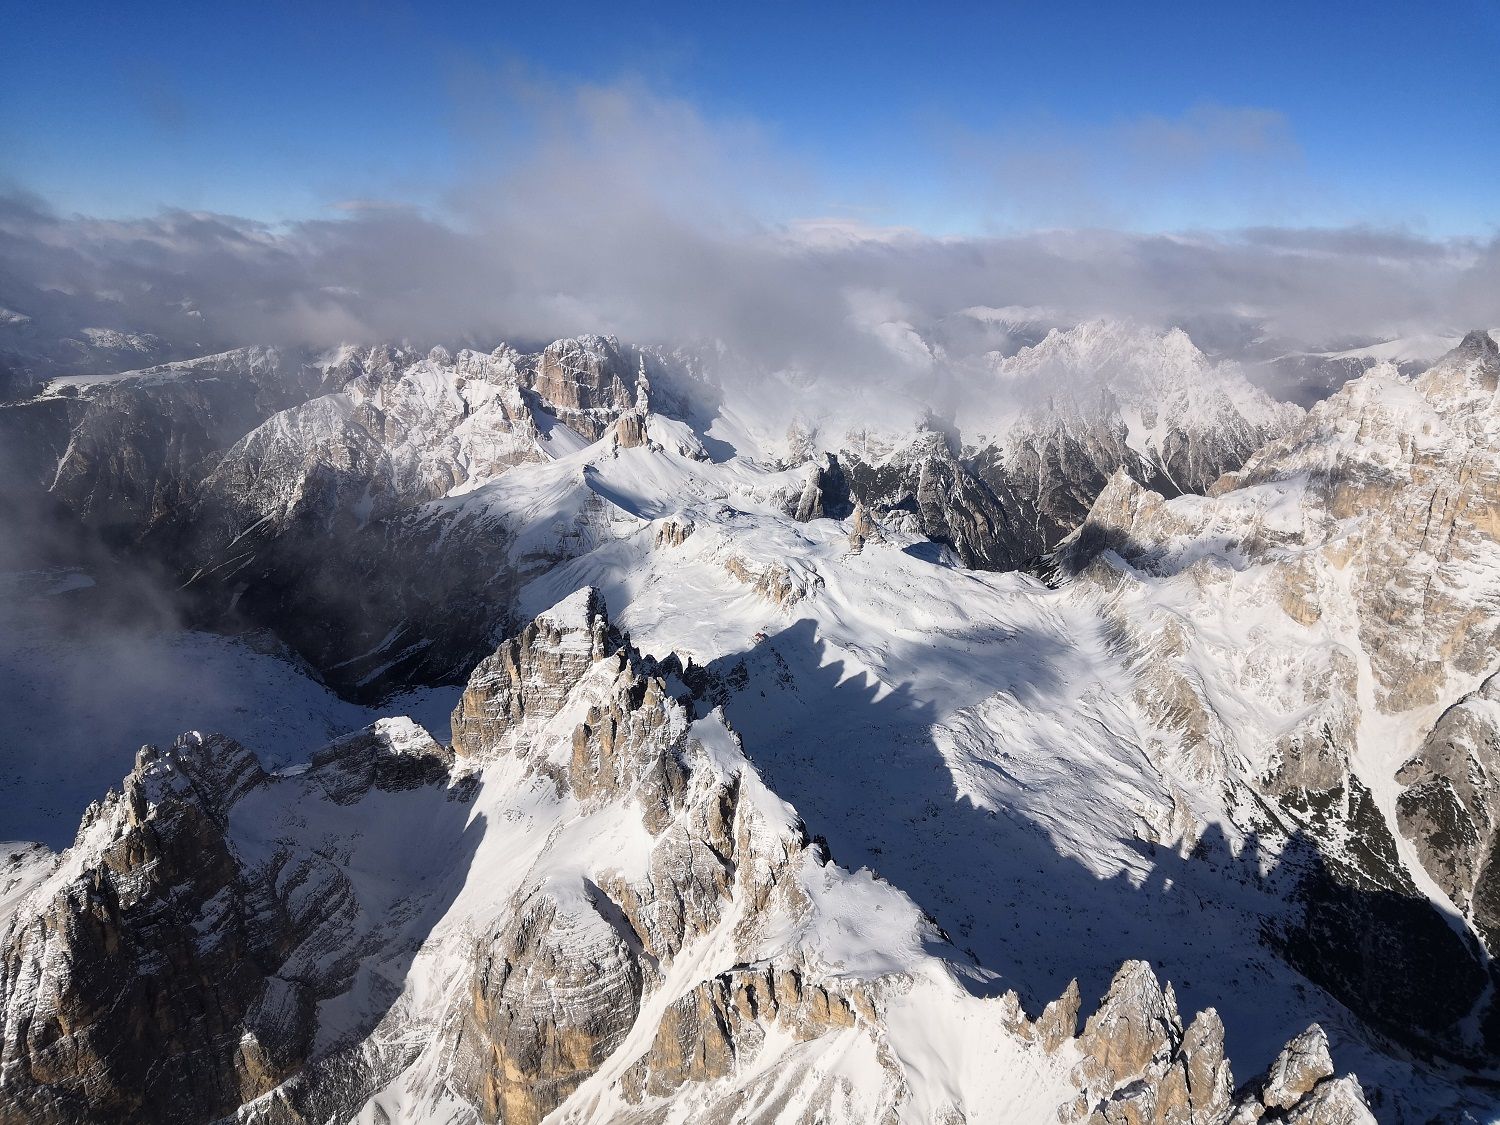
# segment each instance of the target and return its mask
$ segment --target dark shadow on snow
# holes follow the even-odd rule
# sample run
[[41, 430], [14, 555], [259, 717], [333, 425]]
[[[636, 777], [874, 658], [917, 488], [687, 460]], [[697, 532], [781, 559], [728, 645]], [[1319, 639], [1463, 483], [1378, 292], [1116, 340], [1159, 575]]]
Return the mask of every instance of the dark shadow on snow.
[[[1489, 973], [1426, 899], [1351, 880], [1329, 866], [1312, 840], [1295, 829], [1275, 842], [1281, 855], [1268, 861], [1255, 834], [1236, 852], [1216, 825], [1184, 856], [1174, 847], [1129, 841], [1141, 862], [1106, 878], [1056, 849], [1043, 826], [1012, 809], [987, 810], [958, 797], [954, 778], [931, 734], [935, 711], [903, 685], [893, 690], [848, 673], [804, 619], [744, 652], [711, 663], [702, 681], [702, 702], [721, 705], [768, 784], [798, 809], [811, 831], [827, 840], [834, 860], [849, 868], [867, 867], [904, 891], [942, 927], [955, 949], [999, 978], [972, 977], [967, 985], [982, 995], [1013, 987], [1033, 1014], [1077, 976], [1084, 997], [1101, 997], [1123, 959], [1144, 958], [1175, 988], [1185, 1017], [1212, 1005], [1224, 1016], [1229, 1054], [1242, 1078], [1265, 1066], [1285, 1042], [1331, 1010], [1326, 992], [1373, 1027], [1365, 1049], [1487, 1070], [1496, 1061], [1495, 1027], [1478, 1055], [1458, 1044], [1455, 1028], [1484, 995]], [[1014, 633], [1010, 643], [1035, 650], [1011, 692], [1032, 709], [1056, 705], [1059, 690], [1046, 649], [1055, 639]]]

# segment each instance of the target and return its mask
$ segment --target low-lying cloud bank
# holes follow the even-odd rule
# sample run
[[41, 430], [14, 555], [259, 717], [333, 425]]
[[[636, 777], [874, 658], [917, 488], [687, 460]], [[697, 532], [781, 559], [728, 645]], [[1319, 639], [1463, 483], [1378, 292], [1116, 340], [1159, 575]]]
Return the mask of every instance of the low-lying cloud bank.
[[[476, 161], [440, 216], [397, 205], [353, 200], [334, 219], [275, 225], [224, 215], [169, 210], [130, 222], [61, 215], [23, 192], [0, 196], [0, 307], [31, 319], [0, 315], [0, 333], [72, 334], [87, 326], [155, 333], [176, 344], [290, 343], [323, 346], [344, 342], [533, 343], [591, 330], [643, 343], [718, 344], [751, 368], [863, 374], [930, 366], [929, 346], [982, 350], [995, 342], [971, 325], [950, 332], [956, 312], [973, 307], [1044, 306], [1063, 320], [1105, 315], [1187, 327], [1200, 342], [1231, 349], [1258, 335], [1302, 345], [1331, 345], [1425, 332], [1448, 334], [1500, 320], [1500, 236], [1434, 240], [1405, 230], [1260, 228], [1148, 235], [1087, 227], [947, 238], [841, 220], [766, 221], [764, 214], [804, 215], [824, 196], [808, 185], [818, 177], [772, 146], [754, 122], [709, 121], [691, 105], [629, 85], [554, 90], [513, 82], [508, 103], [520, 125], [474, 124]], [[1147, 121], [1125, 131], [1125, 167], [1165, 166], [1176, 182], [1220, 158], [1277, 160], [1292, 144], [1283, 121], [1256, 111], [1208, 108], [1177, 121]], [[965, 157], [978, 194], [1000, 187], [1018, 199], [1035, 184], [1020, 141], [968, 139]], [[1003, 169], [982, 170], [1001, 149]], [[1095, 137], [1088, 152], [1113, 151]]]
[[172, 211], [130, 222], [53, 215], [37, 200], [13, 196], [0, 201], [0, 306], [31, 318], [36, 331], [65, 333], [89, 326], [155, 333], [176, 342], [309, 344], [406, 339], [425, 342], [539, 341], [586, 331], [611, 332], [639, 342], [716, 342], [760, 368], [859, 369], [874, 364], [921, 364], [921, 356], [893, 342], [890, 328], [911, 324], [926, 334], [952, 314], [973, 306], [1045, 306], [1065, 317], [1127, 316], [1151, 323], [1250, 324], [1291, 340], [1321, 344], [1489, 324], [1500, 309], [1500, 240], [1432, 241], [1399, 231], [1261, 229], [1225, 234], [1145, 235], [1093, 230], [1042, 232], [1003, 237], [943, 238], [829, 222], [758, 228], [711, 226], [650, 209], [614, 216], [584, 210], [541, 217], [503, 209], [461, 226], [400, 208], [360, 210], [347, 218], [276, 227], [229, 216]]

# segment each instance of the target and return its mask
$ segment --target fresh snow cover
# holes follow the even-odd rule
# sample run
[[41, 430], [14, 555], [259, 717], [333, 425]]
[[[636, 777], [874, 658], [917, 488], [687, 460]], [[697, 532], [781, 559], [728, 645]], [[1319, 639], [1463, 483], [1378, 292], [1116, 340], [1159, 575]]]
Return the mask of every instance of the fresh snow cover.
[[[796, 476], [736, 460], [717, 465], [650, 448], [611, 450], [598, 446], [555, 462], [523, 466], [462, 498], [469, 518], [497, 519], [523, 529], [518, 552], [541, 550], [531, 535], [555, 535], [559, 511], [598, 511], [587, 552], [538, 579], [523, 593], [522, 616], [538, 613], [586, 584], [601, 588], [616, 620], [648, 654], [681, 653], [696, 665], [747, 679], [726, 705], [727, 716], [770, 785], [830, 841], [837, 861], [879, 871], [936, 916], [957, 942], [1037, 1005], [1057, 995], [1076, 974], [1086, 994], [1101, 994], [1122, 958], [1143, 956], [1177, 984], [1187, 1010], [1216, 1003], [1230, 1028], [1230, 1053], [1243, 1067], [1260, 1065], [1312, 1019], [1348, 1022], [1334, 1003], [1315, 999], [1253, 941], [1257, 917], [1281, 910], [1265, 891], [1237, 889], [1243, 839], [1212, 800], [1164, 757], [1172, 741], [1130, 702], [1130, 676], [1096, 608], [1023, 575], [971, 572], [934, 563], [925, 543], [899, 537], [851, 556], [845, 529], [835, 521], [792, 522], [776, 502]], [[1225, 850], [1210, 863], [1184, 863], [1178, 834], [1189, 812], [1222, 825]], [[782, 569], [801, 598], [784, 607], [729, 574], [730, 563], [749, 573]], [[657, 521], [686, 519], [696, 528], [680, 548], [656, 546]], [[1219, 966], [1226, 956], [1246, 959], [1227, 995]]]
[[[1301, 413], [1253, 386], [1235, 365], [1212, 362], [1179, 327], [1161, 333], [1127, 321], [1095, 319], [1065, 330], [1053, 329], [1042, 341], [1008, 356], [991, 355], [991, 371], [1007, 392], [989, 401], [1025, 404], [1049, 403], [1051, 410], [1037, 413], [1031, 425], [1046, 421], [1054, 410], [1065, 416], [1092, 395], [1107, 394], [1129, 424], [1128, 446], [1152, 461], [1160, 457], [1166, 435], [1210, 433], [1217, 427], [1250, 425], [1271, 430]], [[1015, 417], [1015, 405], [986, 421], [982, 404], [965, 412], [968, 427], [999, 440], [1013, 427], [1026, 427], [1027, 419]]]
[[90, 388], [122, 383], [145, 385], [162, 385], [185, 380], [264, 375], [273, 371], [286, 359], [285, 352], [275, 347], [254, 346], [146, 367], [121, 371], [89, 373], [51, 378], [37, 389], [40, 398], [85, 392]]
[[[1067, 1056], [1048, 1063], [1004, 1037], [982, 1037], [984, 1002], [1013, 987], [1033, 1013], [1077, 976], [1084, 997], [1101, 996], [1122, 960], [1141, 957], [1174, 986], [1185, 1015], [1216, 1006], [1239, 1079], [1253, 1075], [1313, 1020], [1328, 1030], [1340, 1067], [1391, 1087], [1431, 1081], [1380, 1049], [1344, 1008], [1293, 971], [1258, 940], [1263, 926], [1287, 915], [1275, 854], [1242, 825], [1247, 780], [1270, 769], [1279, 739], [1322, 715], [1319, 688], [1344, 649], [1359, 661], [1361, 726], [1354, 766], [1392, 822], [1396, 772], [1434, 712], [1377, 718], [1368, 656], [1352, 619], [1303, 626], [1281, 610], [1269, 563], [1253, 563], [1242, 545], [1257, 535], [1290, 545], [1343, 533], [1315, 525], [1308, 481], [1338, 450], [1306, 449], [1303, 471], [1210, 498], [1185, 495], [1169, 502], [1182, 533], [1160, 545], [1173, 564], [1156, 575], [1109, 555], [1117, 585], [1077, 582], [1055, 590], [1027, 574], [966, 571], [935, 545], [893, 525], [855, 551], [848, 520], [794, 521], [786, 503], [804, 484], [777, 409], [731, 397], [709, 425], [647, 414], [648, 445], [626, 448], [543, 421], [520, 442], [497, 419], [520, 399], [498, 353], [433, 354], [390, 382], [371, 381], [275, 416], [240, 444], [290, 445], [337, 432], [363, 400], [404, 420], [385, 451], [430, 496], [410, 518], [445, 530], [504, 530], [515, 569], [535, 578], [521, 590], [520, 614], [568, 630], [562, 644], [583, 648], [590, 586], [602, 591], [613, 621], [648, 656], [678, 655], [709, 679], [711, 710], [682, 721], [720, 776], [737, 775], [767, 831], [790, 831], [800, 816], [844, 870], [811, 865], [801, 873], [812, 915], [766, 938], [767, 955], [794, 948], [832, 972], [863, 980], [904, 973], [910, 990], [892, 999], [889, 1050], [925, 1078], [914, 1118], [956, 1099], [993, 1107], [1001, 1120], [1044, 1120], [1067, 1095]], [[28, 682], [17, 697], [46, 701], [5, 720], [15, 746], [83, 746], [76, 776], [49, 780], [40, 748], [13, 784], [19, 802], [42, 811], [0, 835], [56, 842], [73, 804], [119, 778], [133, 745], [187, 729], [224, 730], [282, 769], [275, 784], [235, 806], [231, 836], [239, 857], [252, 866], [280, 852], [338, 856], [354, 876], [358, 935], [400, 953], [362, 966], [360, 984], [319, 1011], [319, 1043], [330, 1046], [384, 1004], [412, 1013], [439, 1009], [457, 987], [453, 953], [506, 913], [524, 881], [574, 895], [583, 871], [644, 871], [653, 840], [622, 801], [587, 809], [509, 756], [476, 767], [477, 794], [459, 818], [445, 794], [369, 793], [350, 806], [333, 806], [295, 764], [319, 744], [385, 716], [373, 728], [394, 752], [422, 753], [452, 692], [366, 710], [339, 701], [281, 659], [226, 639], [184, 633], [138, 640], [127, 654], [103, 649], [91, 685], [134, 665], [161, 669], [163, 684], [126, 685], [132, 705], [76, 690], [65, 701]], [[1098, 321], [994, 360], [992, 378], [1038, 386], [1071, 372], [1112, 370], [1131, 449], [1159, 456], [1164, 435], [1235, 418], [1269, 424], [1297, 416], [1206, 358], [1187, 338]], [[560, 1119], [606, 1121], [621, 1110], [616, 1083], [674, 999], [728, 966], [730, 917], [677, 957], [623, 1046], [559, 1109]], [[839, 1032], [807, 1045], [768, 1037], [756, 1067], [795, 1059], [864, 1090], [883, 1073], [868, 1040]], [[435, 1044], [362, 1110], [359, 1121], [443, 1119]], [[1219, 724], [1193, 746], [1137, 690], [1153, 664], [1170, 660]], [[1451, 430], [1392, 368], [1382, 367], [1345, 392], [1348, 402], [1417, 419], [1422, 441], [1451, 441]], [[598, 664], [571, 687], [565, 708], [522, 734], [538, 758], [565, 761], [573, 730], [606, 688]], [[76, 642], [41, 632], [16, 607], [5, 631], [11, 682], [67, 663], [55, 647]], [[174, 668], [223, 669], [226, 698], [173, 696]], [[1121, 621], [1160, 627], [1181, 641], [1169, 659], [1139, 648]], [[929, 954], [929, 914], [971, 963], [944, 967]], [[1425, 894], [1445, 901], [1402, 841], [1403, 855]], [[863, 448], [889, 456], [894, 432], [875, 427]], [[673, 1102], [668, 1120], [693, 1121], [692, 1092]], [[1024, 421], [1000, 411], [988, 423], [998, 435]], [[1366, 456], [1398, 461], [1401, 450], [1375, 447]]]
[[1426, 333], [1407, 336], [1401, 336], [1370, 345], [1338, 351], [1311, 353], [1325, 358], [1338, 359], [1361, 359], [1400, 364], [1431, 364], [1460, 343], [1463, 336]]
[[[767, 783], [828, 839], [839, 863], [878, 871], [936, 917], [959, 945], [1038, 1008], [1078, 976], [1085, 996], [1101, 994], [1123, 958], [1142, 957], [1173, 983], [1187, 1013], [1213, 1004], [1225, 1018], [1228, 1053], [1242, 1075], [1260, 1068], [1292, 1036], [1316, 1020], [1334, 1035], [1343, 1064], [1374, 1080], [1406, 1081], [1390, 1058], [1368, 1047], [1347, 1011], [1279, 962], [1257, 939], [1261, 926], [1287, 911], [1279, 883], [1257, 884], [1277, 863], [1231, 819], [1232, 809], [1181, 740], [1133, 701], [1135, 674], [1095, 594], [1049, 589], [1026, 575], [973, 572], [946, 565], [928, 543], [887, 530], [884, 542], [851, 554], [845, 526], [829, 519], [796, 524], [778, 503], [797, 476], [740, 459], [708, 464], [666, 450], [594, 448], [548, 464], [524, 466], [464, 498], [470, 515], [518, 527], [526, 551], [557, 530], [552, 513], [589, 508], [594, 536], [579, 556], [544, 574], [522, 593], [522, 616], [541, 611], [580, 586], [596, 585], [636, 644], [659, 657], [673, 651], [737, 683], [724, 711]], [[1315, 700], [1294, 694], [1266, 699], [1259, 681], [1286, 646], [1307, 648], [1298, 627], [1257, 594], [1262, 610], [1203, 602], [1210, 615], [1195, 673], [1228, 725], [1246, 724], [1232, 756], [1297, 723]], [[1296, 519], [1297, 483], [1257, 493], [1261, 524]], [[1194, 549], [1233, 568], [1234, 527], [1226, 526], [1217, 556], [1213, 537], [1195, 538]], [[732, 576], [779, 573], [791, 595], [783, 602]], [[666, 520], [694, 527], [682, 546], [659, 546], [656, 531]], [[1228, 769], [1254, 772], [1256, 763], [1238, 757]], [[1316, 669], [1294, 660], [1284, 666], [1300, 675]], [[1186, 509], [1209, 502], [1184, 496]]]
[[113, 329], [93, 327], [82, 328], [82, 334], [90, 345], [98, 348], [121, 351], [149, 352], [160, 345], [161, 341], [154, 336], [125, 332]]
[[407, 709], [444, 733], [457, 689], [428, 689], [379, 708], [364, 708], [341, 700], [286, 657], [233, 637], [160, 625], [115, 628], [96, 622], [85, 608], [71, 606], [67, 592], [91, 586], [93, 580], [78, 572], [36, 572], [0, 576], [0, 708], [4, 751], [0, 769], [0, 840], [40, 841], [56, 849], [71, 843], [81, 812], [128, 772], [136, 748], [148, 743], [167, 745], [185, 729], [229, 731], [273, 768], [299, 760], [335, 736], [361, 728], [394, 707]]

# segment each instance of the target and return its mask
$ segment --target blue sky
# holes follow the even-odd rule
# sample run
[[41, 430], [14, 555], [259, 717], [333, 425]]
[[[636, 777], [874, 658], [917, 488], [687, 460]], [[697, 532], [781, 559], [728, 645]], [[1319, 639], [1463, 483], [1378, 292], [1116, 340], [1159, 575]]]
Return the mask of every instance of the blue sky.
[[679, 107], [696, 123], [681, 144], [751, 135], [741, 176], [734, 153], [717, 152], [723, 174], [743, 183], [743, 204], [769, 221], [826, 214], [947, 233], [1048, 226], [1110, 226], [1150, 230], [1252, 226], [1402, 226], [1428, 235], [1493, 234], [1500, 219], [1500, 5], [1493, 1], [1216, 4], [1195, 3], [861, 4], [267, 4], [13, 5], [0, 49], [0, 178], [66, 211], [119, 217], [181, 206], [272, 220], [335, 215], [346, 200], [409, 201], [439, 212], [535, 139], [570, 129], [568, 114], [546, 123], [577, 87], [623, 89]]

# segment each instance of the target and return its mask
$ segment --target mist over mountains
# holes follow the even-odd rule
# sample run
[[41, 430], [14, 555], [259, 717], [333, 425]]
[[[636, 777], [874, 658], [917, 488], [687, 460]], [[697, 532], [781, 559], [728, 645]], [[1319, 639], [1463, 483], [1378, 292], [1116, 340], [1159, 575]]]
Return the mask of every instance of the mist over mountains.
[[[871, 378], [722, 366], [727, 349], [670, 348], [587, 334], [534, 348], [260, 345], [118, 371], [143, 342], [89, 335], [75, 375], [33, 350], [0, 413], [12, 550], [6, 587], [7, 791], [29, 809], [7, 851], [4, 1105], [37, 1120], [637, 1120], [642, 1113], [713, 1119], [750, 1104], [775, 1121], [794, 1095], [816, 1120], [900, 1119], [1300, 1121], [1318, 1125], [1484, 1114], [1496, 1031], [1487, 943], [1493, 940], [1488, 650], [1495, 562], [1485, 474], [1500, 351], [1479, 331], [1414, 377], [1378, 354], [1335, 357], [1311, 410], [1278, 399], [1182, 331], [1099, 317], [1070, 325], [1040, 307], [963, 309], [924, 333], [874, 301], [859, 332], [901, 362]], [[130, 755], [126, 737], [179, 727], [191, 732]]]
[[1165, 236], [1086, 230], [946, 239], [837, 222], [770, 226], [674, 211], [653, 196], [619, 198], [600, 186], [597, 194], [464, 212], [446, 221], [406, 208], [368, 208], [342, 219], [275, 225], [209, 214], [170, 212], [130, 222], [53, 215], [37, 200], [13, 196], [0, 203], [0, 353], [9, 367], [49, 374], [121, 368], [251, 344], [301, 345], [321, 350], [344, 342], [534, 346], [580, 332], [606, 332], [638, 343], [714, 350], [740, 378], [790, 371], [841, 383], [943, 388], [989, 350], [1012, 351], [1033, 337], [1012, 338], [1013, 319], [1064, 327], [1099, 315], [1183, 328], [1213, 354], [1264, 362], [1292, 353], [1337, 351], [1420, 334], [1457, 338], [1468, 324], [1491, 321], [1500, 295], [1500, 242], [1427, 239], [1372, 230], [1257, 230]]
[[1500, 71], [1500, 20], [1483, 4], [1326, 6], [894, 5], [345, 5], [17, 9], [0, 44], [0, 844], [0, 1125], [1477, 1125], [1500, 1116]]

